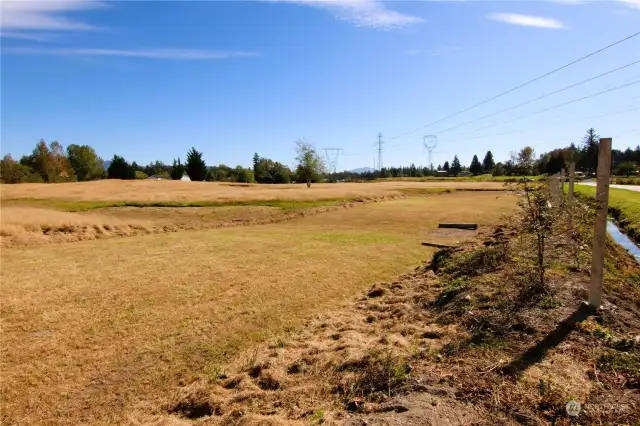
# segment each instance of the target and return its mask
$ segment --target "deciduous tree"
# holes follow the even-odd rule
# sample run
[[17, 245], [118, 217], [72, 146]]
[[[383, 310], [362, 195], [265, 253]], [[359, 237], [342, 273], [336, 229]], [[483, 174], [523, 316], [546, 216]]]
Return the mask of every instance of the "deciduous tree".
[[517, 157], [517, 166], [521, 175], [529, 175], [532, 173], [532, 169], [534, 162], [534, 158], [535, 152], [533, 148], [529, 146], [526, 146], [518, 152]]
[[296, 142], [296, 156], [297, 166], [296, 170], [297, 180], [306, 182], [308, 188], [310, 187], [312, 182], [319, 180], [326, 169], [324, 162], [313, 146], [305, 140], [300, 140]]
[[87, 145], [80, 145], [72, 144], [67, 147], [67, 155], [71, 166], [74, 170], [78, 181], [86, 181], [104, 178], [103, 161], [97, 154], [93, 148]]

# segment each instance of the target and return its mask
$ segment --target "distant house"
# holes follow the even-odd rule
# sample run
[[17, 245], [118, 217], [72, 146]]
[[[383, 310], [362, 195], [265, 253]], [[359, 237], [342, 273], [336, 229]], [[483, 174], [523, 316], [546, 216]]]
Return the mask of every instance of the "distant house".
[[152, 175], [148, 177], [147, 180], [165, 180], [165, 178], [163, 176], [159, 175]]
[[435, 176], [441, 177], [445, 177], [449, 176], [449, 172], [446, 170], [439, 170], [435, 171]]

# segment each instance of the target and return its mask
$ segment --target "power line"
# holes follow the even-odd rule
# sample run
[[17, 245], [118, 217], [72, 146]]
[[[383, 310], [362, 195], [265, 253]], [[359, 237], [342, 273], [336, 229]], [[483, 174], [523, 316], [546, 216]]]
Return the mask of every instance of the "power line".
[[456, 135], [457, 136], [462, 136], [471, 133], [515, 121], [534, 115], [536, 115], [545, 112], [568, 105], [574, 103], [594, 97], [617, 90], [640, 83], [640, 79], [628, 83], [593, 94], [589, 95], [576, 99], [563, 103], [528, 114], [527, 114], [511, 119], [491, 125], [476, 129]]
[[547, 97], [567, 90], [610, 74], [637, 64], [640, 63], [640, 59], [633, 62], [598, 75], [581, 81], [577, 83], [570, 85], [527, 101], [501, 110], [485, 116], [454, 126], [448, 128], [437, 132], [439, 134], [475, 123], [481, 120], [492, 117], [501, 113], [506, 112], [531, 103]]
[[[572, 123], [584, 120], [594, 119], [608, 116], [616, 114], [622, 114], [627, 112], [636, 111], [640, 111], [640, 106], [634, 106], [634, 107], [613, 111], [607, 113], [594, 116], [583, 117], [576, 119], [568, 120], [557, 122], [543, 128], [548, 128], [570, 123]], [[466, 140], [473, 140], [486, 138], [491, 137], [501, 136], [522, 133], [533, 130], [538, 130], [542, 128], [540, 126], [536, 126], [525, 129], [522, 129], [489, 135], [477, 136], [464, 139]]]
[[[556, 127], [565, 124], [569, 124], [587, 120], [591, 120], [618, 114], [622, 114], [630, 112], [640, 111], [640, 105], [636, 106], [631, 106], [601, 114], [577, 117], [569, 120], [564, 120], [547, 125], [544, 124], [517, 130], [469, 137], [462, 139], [455, 139], [455, 138], [461, 135], [454, 135], [454, 139], [453, 139], [445, 138], [446, 143], [455, 143], [465, 141], [492, 138], [499, 136], [503, 136], [528, 132], [534, 130], [541, 130]], [[367, 152], [360, 152], [356, 153], [343, 153], [342, 156], [360, 156], [367, 155]], [[640, 98], [640, 96], [630, 98], [630, 100]], [[439, 154], [439, 152], [434, 152], [434, 154]], [[402, 152], [410, 152], [408, 151], [399, 151]]]
[[623, 39], [617, 41], [611, 44], [591, 53], [544, 74], [510, 89], [506, 91], [482, 101], [462, 110], [443, 118], [422, 126], [413, 130], [392, 138], [391, 140], [395, 140], [424, 128], [441, 122], [456, 116], [494, 100], [519, 89], [546, 77], [559, 71], [593, 56], [630, 39], [639, 35], [640, 35], [640, 31], [639, 31]]

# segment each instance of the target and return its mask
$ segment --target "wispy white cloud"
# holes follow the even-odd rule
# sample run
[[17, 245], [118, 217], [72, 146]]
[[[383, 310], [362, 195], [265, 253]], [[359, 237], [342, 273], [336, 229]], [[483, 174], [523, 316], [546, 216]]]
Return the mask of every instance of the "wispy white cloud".
[[386, 4], [379, 0], [266, 0], [270, 2], [290, 3], [326, 9], [333, 13], [336, 17], [350, 22], [359, 27], [382, 28], [387, 29], [401, 27], [411, 24], [423, 22], [425, 20], [420, 17], [406, 14], [389, 9]]
[[98, 1], [70, 0], [48, 0], [44, 1], [30, 0], [16, 0], [14, 1], [2, 1], [0, 7], [2, 12], [0, 22], [3, 33], [17, 31], [23, 32], [28, 31], [82, 31], [95, 29], [96, 27], [88, 23], [72, 19], [66, 16], [68, 13], [105, 7], [105, 3]]
[[242, 57], [254, 57], [259, 55], [255, 52], [229, 51], [216, 51], [185, 49], [143, 49], [139, 50], [123, 49], [78, 48], [50, 49], [18, 47], [16, 48], [3, 48], [2, 54], [25, 55], [44, 55], [67, 56], [82, 56], [95, 57], [100, 56], [123, 57], [130, 57], [152, 59], [193, 60], [213, 60], [228, 59]]
[[556, 19], [535, 16], [509, 13], [492, 13], [486, 17], [496, 21], [514, 25], [534, 27], [543, 28], [560, 29], [564, 28], [564, 24]]
[[640, 0], [617, 0], [617, 1], [626, 5], [632, 8], [640, 10]]
[[426, 49], [409, 49], [405, 51], [405, 54], [415, 56], [419, 55], [438, 56], [444, 56], [450, 53], [455, 52], [460, 50], [460, 47], [456, 46], [442, 46], [434, 48]]
[[[563, 4], [574, 5], [581, 5], [591, 3], [596, 3], [602, 0], [550, 0], [551, 2]], [[640, 0], [611, 0], [611, 3], [616, 3], [620, 4], [625, 5], [631, 8], [640, 10]]]
[[2, 31], [0, 35], [5, 38], [9, 38], [25, 40], [43, 42], [47, 42], [52, 41], [58, 38], [57, 34], [38, 32], [10, 32]]

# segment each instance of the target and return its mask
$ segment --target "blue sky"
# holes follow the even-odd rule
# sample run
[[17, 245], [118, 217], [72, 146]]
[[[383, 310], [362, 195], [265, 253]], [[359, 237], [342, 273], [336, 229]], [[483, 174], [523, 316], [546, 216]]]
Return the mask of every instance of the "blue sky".
[[640, 83], [538, 114], [530, 114], [640, 79], [640, 63], [542, 99], [468, 125], [464, 124], [578, 82], [640, 60], [640, 35], [514, 92], [433, 126], [421, 127], [520, 84], [640, 30], [640, 0], [472, 1], [282, 0], [266, 1], [143, 1], [95, 2], [49, 0], [45, 2], [2, 2], [1, 55], [1, 151], [17, 158], [31, 151], [39, 139], [92, 145], [105, 160], [117, 154], [143, 165], [155, 159], [170, 162], [193, 146], [202, 151], [208, 164], [250, 165], [253, 152], [292, 165], [294, 140], [305, 137], [318, 148], [341, 147], [344, 151], [338, 162], [339, 170], [373, 165], [379, 131], [385, 142], [383, 164], [427, 164], [421, 138], [427, 134], [439, 135], [433, 163], [441, 163], [457, 154], [465, 165], [490, 149], [498, 161], [506, 159], [511, 151], [530, 144], [538, 153], [579, 140], [587, 128], [593, 126], [601, 136], [613, 136], [615, 148], [640, 145]]

